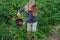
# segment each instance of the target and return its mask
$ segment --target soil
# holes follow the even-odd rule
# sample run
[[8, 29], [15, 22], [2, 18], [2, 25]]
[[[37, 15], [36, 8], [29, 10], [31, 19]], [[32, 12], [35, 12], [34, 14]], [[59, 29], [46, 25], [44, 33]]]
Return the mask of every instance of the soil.
[[53, 26], [52, 32], [53, 30], [53, 32], [51, 36], [49, 36], [47, 40], [60, 40], [60, 38], [58, 36], [58, 32], [56, 31], [60, 28], [60, 24], [56, 26]]

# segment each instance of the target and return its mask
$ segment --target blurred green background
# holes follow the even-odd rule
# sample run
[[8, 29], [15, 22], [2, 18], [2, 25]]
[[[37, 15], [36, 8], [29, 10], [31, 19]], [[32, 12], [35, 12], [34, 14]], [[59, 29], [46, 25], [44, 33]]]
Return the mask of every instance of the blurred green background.
[[[24, 27], [22, 28], [16, 25], [15, 21], [17, 18], [16, 14], [18, 13], [18, 9], [22, 8], [23, 7], [27, 4], [29, 0], [0, 0], [0, 40], [24, 40], [27, 34], [26, 29], [26, 27]], [[38, 20], [37, 33], [36, 31], [37, 38], [43, 38], [44, 40], [47, 39], [48, 36], [52, 34], [52, 26], [57, 25], [60, 23], [60, 0], [36, 0], [36, 2], [38, 9]], [[22, 14], [21, 14], [24, 21], [25, 17], [25, 13], [23, 11]]]

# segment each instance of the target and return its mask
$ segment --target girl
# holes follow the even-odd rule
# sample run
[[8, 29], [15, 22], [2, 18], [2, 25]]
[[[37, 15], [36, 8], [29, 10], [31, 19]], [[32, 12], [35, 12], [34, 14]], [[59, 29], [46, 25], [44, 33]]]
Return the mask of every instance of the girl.
[[[36, 32], [37, 22], [38, 24], [37, 13], [37, 9], [35, 1], [30, 1], [26, 6], [18, 10], [18, 12], [17, 16], [20, 17], [21, 16], [21, 12], [25, 11], [26, 15], [26, 19], [23, 24], [23, 25], [26, 24], [27, 24], [27, 26], [28, 38], [30, 36], [31, 32], [35, 32], [34, 33]], [[35, 33], [34, 35], [35, 38]], [[31, 38], [29, 38], [29, 39], [30, 39]]]

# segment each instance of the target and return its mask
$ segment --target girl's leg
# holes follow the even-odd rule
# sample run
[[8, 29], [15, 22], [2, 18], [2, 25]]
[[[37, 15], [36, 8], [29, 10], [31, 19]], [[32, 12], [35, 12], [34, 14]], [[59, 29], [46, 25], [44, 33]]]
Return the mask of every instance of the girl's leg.
[[31, 39], [31, 23], [27, 23], [27, 34], [28, 40]]
[[32, 23], [32, 32], [36, 32], [37, 28], [37, 23], [39, 22], [34, 22], [36, 23]]
[[28, 32], [27, 35], [27, 39], [30, 40], [31, 40], [31, 32]]
[[27, 32], [31, 32], [32, 31], [31, 28], [31, 23], [27, 23]]
[[36, 22], [32, 24], [32, 33], [33, 31], [34, 40], [37, 40], [36, 32], [37, 28], [37, 23], [39, 22]]

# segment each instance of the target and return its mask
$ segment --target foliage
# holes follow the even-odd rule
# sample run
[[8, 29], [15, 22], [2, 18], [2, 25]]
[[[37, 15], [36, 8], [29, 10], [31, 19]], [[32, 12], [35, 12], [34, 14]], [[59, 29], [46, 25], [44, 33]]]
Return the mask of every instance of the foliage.
[[[22, 8], [25, 4], [26, 5], [29, 0], [0, 0], [0, 40], [12, 40], [10, 39], [15, 40], [24, 40], [25, 37], [27, 33], [26, 31], [26, 27], [22, 28], [18, 27], [15, 23], [15, 21], [17, 18], [16, 14], [17, 14], [18, 9]], [[36, 2], [38, 9], [38, 30], [37, 28], [38, 32], [37, 30], [36, 35], [39, 37], [45, 38], [46, 39], [49, 34], [51, 34], [52, 25], [57, 25], [60, 21], [60, 2], [59, 4], [60, 0], [56, 1], [58, 0], [36, 0]], [[22, 15], [23, 21], [25, 19], [25, 15], [23, 11]], [[47, 34], [48, 34], [48, 35], [47, 36]]]

